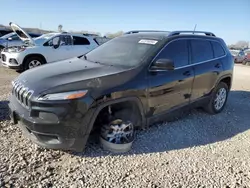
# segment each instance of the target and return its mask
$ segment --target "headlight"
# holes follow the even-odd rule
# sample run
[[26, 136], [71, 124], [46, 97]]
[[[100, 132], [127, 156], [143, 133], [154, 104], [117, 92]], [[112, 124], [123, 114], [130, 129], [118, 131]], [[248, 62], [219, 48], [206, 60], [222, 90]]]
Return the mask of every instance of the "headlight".
[[61, 93], [47, 94], [43, 96], [41, 96], [37, 99], [40, 100], [67, 100], [80, 98], [86, 95], [88, 91], [89, 90], [79, 90], [81, 91], [77, 91], [65, 92]]
[[9, 52], [12, 53], [10, 52], [18, 53], [23, 51], [27, 48], [20, 46], [16, 47], [14, 47], [6, 48], [5, 51]]

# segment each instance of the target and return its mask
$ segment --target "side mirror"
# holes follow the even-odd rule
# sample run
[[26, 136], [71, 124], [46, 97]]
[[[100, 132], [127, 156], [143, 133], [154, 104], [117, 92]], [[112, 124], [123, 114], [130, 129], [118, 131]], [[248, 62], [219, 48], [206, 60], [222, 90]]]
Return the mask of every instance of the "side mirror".
[[168, 59], [159, 59], [153, 63], [151, 67], [151, 70], [167, 70], [169, 71], [174, 70], [175, 66], [174, 68], [174, 62], [172, 60]]
[[10, 41], [13, 39], [10, 37], [7, 39]]

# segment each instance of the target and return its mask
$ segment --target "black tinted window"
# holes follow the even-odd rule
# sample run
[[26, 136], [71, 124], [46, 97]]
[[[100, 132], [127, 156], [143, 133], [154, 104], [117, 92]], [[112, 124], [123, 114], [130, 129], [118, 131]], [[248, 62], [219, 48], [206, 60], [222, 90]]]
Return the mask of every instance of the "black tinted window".
[[75, 45], [88, 45], [91, 43], [88, 41], [89, 40], [83, 37], [81, 37], [73, 36], [74, 44]]
[[188, 45], [187, 40], [176, 40], [178, 41], [174, 41], [167, 45], [159, 55], [157, 58], [158, 59], [169, 59], [173, 60], [175, 67], [180, 67], [188, 65]]
[[211, 41], [212, 46], [213, 46], [214, 53], [215, 59], [216, 57], [220, 57], [226, 54], [225, 53], [225, 52], [222, 46], [217, 42], [215, 42]]
[[28, 34], [33, 38], [35, 38], [40, 36], [41, 35], [35, 34]]
[[192, 63], [198, 63], [203, 61], [207, 61], [208, 60], [213, 59], [213, 53], [211, 43], [207, 40], [191, 40], [192, 54]]

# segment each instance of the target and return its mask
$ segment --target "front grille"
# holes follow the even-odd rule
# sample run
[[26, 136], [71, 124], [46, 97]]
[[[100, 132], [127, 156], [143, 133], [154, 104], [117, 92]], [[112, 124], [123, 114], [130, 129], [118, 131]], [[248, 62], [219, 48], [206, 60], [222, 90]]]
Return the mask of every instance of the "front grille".
[[24, 85], [17, 81], [15, 81], [11, 84], [13, 84], [12, 95], [14, 95], [21, 105], [22, 105], [27, 108], [31, 107], [30, 106], [30, 99], [33, 93], [33, 91], [26, 87]]
[[1, 54], [1, 58], [4, 63], [6, 60], [6, 56], [3, 54]]

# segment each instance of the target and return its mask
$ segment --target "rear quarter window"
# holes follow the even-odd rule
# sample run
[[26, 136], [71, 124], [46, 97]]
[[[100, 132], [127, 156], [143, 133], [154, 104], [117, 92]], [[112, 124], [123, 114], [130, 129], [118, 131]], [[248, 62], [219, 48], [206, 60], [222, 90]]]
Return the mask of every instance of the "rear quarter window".
[[76, 45], [90, 45], [90, 43], [88, 39], [84, 37], [81, 37], [73, 36], [73, 44]]
[[194, 39], [196, 40], [191, 40], [192, 58], [192, 63], [199, 63], [204, 61], [208, 61], [214, 58], [213, 55], [213, 51], [212, 46], [210, 42], [211, 41], [199, 39]]
[[214, 54], [215, 59], [216, 58], [221, 57], [225, 55], [225, 52], [223, 48], [220, 43], [212, 41], [211, 42], [213, 48]]

